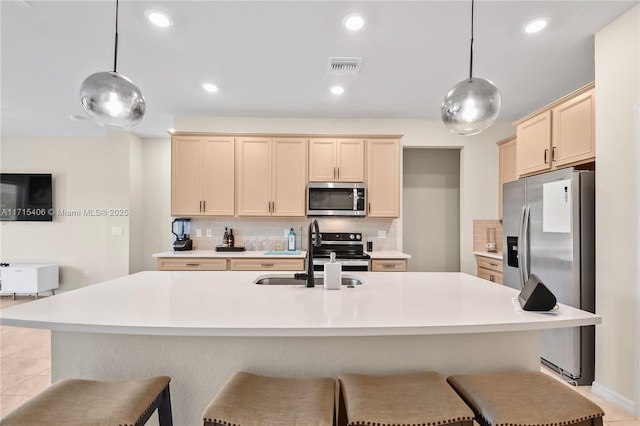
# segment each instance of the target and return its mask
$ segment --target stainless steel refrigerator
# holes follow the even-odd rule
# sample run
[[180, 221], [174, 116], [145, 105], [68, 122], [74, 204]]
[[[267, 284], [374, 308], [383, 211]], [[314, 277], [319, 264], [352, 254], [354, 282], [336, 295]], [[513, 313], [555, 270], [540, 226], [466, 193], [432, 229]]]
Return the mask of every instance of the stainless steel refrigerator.
[[[583, 171], [568, 168], [506, 183], [503, 187], [503, 232], [504, 284], [520, 291], [530, 274], [535, 274], [556, 295], [557, 302], [595, 313], [595, 172]], [[570, 380], [574, 380], [579, 384], [591, 384], [594, 378], [595, 336], [594, 326], [542, 331], [542, 362]]]

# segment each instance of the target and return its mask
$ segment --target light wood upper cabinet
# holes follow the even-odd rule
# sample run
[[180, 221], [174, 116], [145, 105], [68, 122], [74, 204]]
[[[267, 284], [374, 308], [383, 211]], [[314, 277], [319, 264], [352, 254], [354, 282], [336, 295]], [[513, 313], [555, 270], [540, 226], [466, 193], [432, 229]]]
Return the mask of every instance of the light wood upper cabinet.
[[501, 221], [503, 217], [502, 194], [504, 183], [517, 180], [516, 161], [517, 154], [516, 137], [511, 137], [498, 142], [497, 142], [499, 153], [499, 170], [498, 207], [498, 217]]
[[367, 178], [366, 182], [367, 186], [368, 209], [367, 216], [372, 217], [399, 217], [400, 193], [400, 141], [397, 139], [375, 139], [367, 141]]
[[245, 137], [237, 139], [237, 153], [236, 157], [237, 177], [237, 207], [239, 216], [305, 216], [305, 200], [307, 149], [306, 140], [301, 138], [276, 138]]
[[272, 139], [272, 182], [273, 216], [306, 216], [306, 211], [307, 151], [307, 143], [306, 139], [286, 138]]
[[553, 131], [552, 137], [553, 143], [552, 161], [555, 167], [565, 166], [595, 159], [595, 114], [594, 87], [588, 91], [566, 101], [552, 109]]
[[324, 182], [330, 181], [351, 182], [364, 182], [364, 152], [365, 143], [363, 139], [344, 139], [322, 138], [314, 138], [309, 140], [309, 181]]
[[517, 126], [517, 163], [518, 175], [521, 176], [549, 170], [551, 167], [551, 111], [545, 111], [524, 121]]
[[171, 200], [171, 216], [234, 215], [234, 139], [230, 137], [215, 137], [175, 136], [172, 139]]
[[560, 168], [588, 163], [595, 161], [595, 117], [594, 84], [591, 83], [513, 124], [517, 126], [517, 177], [522, 177]]

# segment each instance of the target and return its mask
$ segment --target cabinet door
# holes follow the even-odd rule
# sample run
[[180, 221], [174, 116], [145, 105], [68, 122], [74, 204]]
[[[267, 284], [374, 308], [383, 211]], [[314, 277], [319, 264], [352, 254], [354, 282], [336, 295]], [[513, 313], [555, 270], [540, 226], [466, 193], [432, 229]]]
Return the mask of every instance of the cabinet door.
[[395, 139], [384, 140], [371, 140], [367, 141], [367, 179], [368, 217], [399, 217], [400, 181], [400, 141]]
[[336, 143], [335, 139], [317, 138], [309, 139], [309, 181], [317, 181], [322, 182], [333, 181], [337, 178], [336, 161]]
[[213, 138], [204, 138], [202, 142], [203, 146], [203, 172], [204, 176], [203, 181], [203, 212], [205, 215], [228, 216], [233, 216], [235, 211], [234, 206], [234, 165], [235, 161], [234, 156], [234, 139], [229, 137], [217, 137]]
[[270, 167], [271, 163], [271, 143], [269, 138], [238, 138], [236, 145], [237, 153], [236, 157], [237, 179], [237, 207], [239, 216], [269, 216], [271, 209], [271, 199], [270, 195], [271, 183]]
[[172, 161], [171, 170], [171, 212], [172, 216], [195, 216], [202, 215], [201, 209], [203, 200], [202, 193], [202, 162], [201, 139], [198, 137], [172, 137], [171, 156]]
[[304, 259], [280, 259], [266, 258], [259, 259], [240, 259], [234, 258], [230, 259], [230, 270], [239, 271], [259, 271], [264, 270], [287, 271], [299, 271], [304, 270]]
[[514, 137], [498, 142], [499, 148], [499, 170], [498, 207], [498, 216], [500, 220], [503, 218], [502, 201], [503, 203], [502, 196], [503, 184], [512, 181], [517, 180], [516, 161], [516, 138]]
[[586, 92], [559, 105], [552, 109], [553, 129], [553, 147], [552, 158], [554, 166], [559, 167], [595, 160], [595, 109], [594, 94], [595, 88]]
[[551, 165], [551, 111], [545, 111], [521, 123], [517, 127], [517, 171], [519, 177], [530, 174], [550, 169]]
[[364, 182], [364, 159], [365, 145], [364, 140], [358, 139], [338, 139], [336, 142], [336, 159], [337, 175], [335, 180], [345, 182]]
[[273, 139], [272, 144], [272, 156], [273, 160], [272, 167], [272, 216], [293, 216], [302, 217], [306, 215], [305, 203], [306, 199], [307, 155], [307, 144], [305, 139], [287, 138], [283, 139]]
[[407, 260], [403, 259], [376, 259], [371, 261], [371, 272], [407, 272]]

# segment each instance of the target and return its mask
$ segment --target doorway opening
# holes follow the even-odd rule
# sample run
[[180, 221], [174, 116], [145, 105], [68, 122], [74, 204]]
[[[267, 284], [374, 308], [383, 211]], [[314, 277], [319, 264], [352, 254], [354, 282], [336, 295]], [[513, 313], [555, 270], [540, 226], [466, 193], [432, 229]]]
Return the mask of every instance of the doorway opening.
[[412, 256], [407, 270], [417, 272], [460, 272], [460, 149], [404, 148], [403, 163], [403, 187], [402, 216], [403, 251]]

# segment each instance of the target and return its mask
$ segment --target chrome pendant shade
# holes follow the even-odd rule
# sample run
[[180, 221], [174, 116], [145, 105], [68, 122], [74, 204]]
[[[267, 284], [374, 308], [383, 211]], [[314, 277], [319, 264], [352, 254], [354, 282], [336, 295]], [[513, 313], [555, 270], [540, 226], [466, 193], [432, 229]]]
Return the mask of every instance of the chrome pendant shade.
[[501, 108], [501, 94], [497, 87], [489, 80], [473, 77], [472, 73], [473, 67], [473, 28], [474, 0], [472, 0], [471, 17], [471, 36], [470, 57], [469, 78], [459, 82], [446, 94], [441, 107], [441, 118], [447, 128], [453, 133], [465, 136], [477, 134], [492, 125], [496, 120]]
[[112, 126], [127, 129], [136, 125], [142, 120], [145, 114], [146, 104], [141, 91], [129, 78], [117, 73], [118, 25], [118, 0], [116, 0], [116, 21], [114, 63], [114, 72], [101, 72], [95, 73], [86, 78], [80, 87], [80, 98], [82, 106], [88, 116], [101, 126]]
[[80, 99], [85, 112], [97, 123], [104, 126], [114, 126], [127, 129], [136, 125], [142, 120], [145, 114], [146, 105], [141, 91], [131, 80], [124, 76], [115, 72], [99, 72], [91, 75], [84, 80], [80, 90]]
[[447, 93], [442, 104], [441, 117], [447, 128], [454, 133], [467, 136], [479, 133], [493, 124], [499, 113], [501, 105], [501, 96], [499, 91], [493, 83], [485, 79], [473, 77], [462, 81], [457, 84]]

